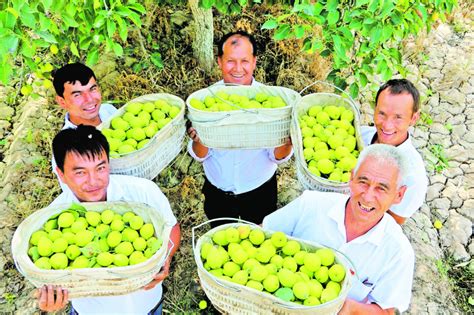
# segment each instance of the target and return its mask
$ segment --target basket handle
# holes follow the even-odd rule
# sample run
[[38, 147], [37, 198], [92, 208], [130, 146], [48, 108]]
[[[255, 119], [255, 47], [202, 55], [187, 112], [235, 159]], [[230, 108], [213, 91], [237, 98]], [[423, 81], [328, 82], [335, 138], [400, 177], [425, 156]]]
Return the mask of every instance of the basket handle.
[[196, 250], [195, 233], [196, 235], [195, 230], [196, 230], [204, 225], [205, 225], [212, 222], [221, 221], [234, 221], [238, 223], [245, 223], [258, 227], [258, 225], [252, 222], [246, 221], [246, 220], [228, 217], [220, 217], [222, 218], [217, 218], [202, 222], [196, 226], [192, 227], [192, 243], [193, 251], [195, 252]]
[[302, 89], [299, 93], [301, 96], [302, 94], [302, 93], [311, 87], [319, 83], [321, 83], [331, 87], [339, 91], [347, 97], [348, 99], [359, 112], [360, 110], [360, 109], [351, 96], [345, 91], [338, 87], [333, 84], [323, 81], [319, 80], [315, 80], [314, 82]]

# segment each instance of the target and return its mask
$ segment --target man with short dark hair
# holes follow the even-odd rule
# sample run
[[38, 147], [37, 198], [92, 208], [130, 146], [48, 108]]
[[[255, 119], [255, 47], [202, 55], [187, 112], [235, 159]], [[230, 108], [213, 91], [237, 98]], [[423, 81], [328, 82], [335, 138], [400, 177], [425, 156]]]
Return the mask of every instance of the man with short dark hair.
[[[66, 204], [73, 202], [124, 201], [143, 202], [161, 213], [166, 224], [172, 227], [168, 248], [172, 248], [159, 274], [155, 275], [153, 281], [140, 290], [125, 295], [113, 296], [78, 298], [72, 300], [72, 307], [78, 314], [103, 313], [117, 314], [124, 313], [161, 314], [162, 302], [162, 289], [161, 282], [168, 276], [171, 259], [179, 246], [180, 240], [180, 229], [175, 217], [172, 212], [168, 201], [156, 184], [146, 179], [122, 175], [109, 175], [109, 146], [105, 137], [92, 126], [80, 125], [76, 128], [63, 129], [53, 140], [53, 151], [57, 164], [57, 171], [59, 176], [69, 189], [65, 191], [53, 201], [51, 205]], [[64, 308], [68, 302], [67, 290], [45, 286], [40, 290], [39, 307], [45, 311], [54, 311]]]
[[409, 129], [410, 127], [415, 125], [420, 116], [420, 98], [419, 93], [415, 86], [409, 81], [405, 79], [392, 79], [381, 86], [377, 93], [374, 115], [374, 121], [375, 127], [362, 126], [361, 131], [362, 139], [365, 145], [369, 145], [375, 143], [387, 144], [395, 146], [408, 158], [410, 171], [403, 180], [404, 184], [408, 187], [407, 191], [401, 203], [394, 205], [389, 209], [388, 213], [392, 215], [399, 224], [403, 224], [408, 217], [421, 207], [424, 201], [427, 190], [428, 182], [423, 160], [421, 156], [412, 144]]
[[[338, 250], [348, 257], [354, 268], [355, 274], [352, 278], [352, 285], [344, 305], [339, 314], [393, 314], [397, 308], [401, 313], [409, 308], [414, 268], [414, 252], [401, 228], [390, 215], [386, 215], [387, 210], [394, 204], [401, 202], [407, 189], [402, 183], [407, 171], [406, 159], [397, 148], [389, 145], [377, 144], [366, 147], [360, 154], [357, 165], [352, 172], [349, 184], [350, 195], [328, 192], [306, 191], [299, 197], [284, 207], [269, 215], [263, 221], [263, 228], [275, 231], [281, 231], [288, 235], [307, 240]], [[351, 277], [350, 272], [345, 277]]]
[[[188, 145], [188, 152], [195, 159], [203, 164], [206, 177], [202, 191], [205, 197], [204, 210], [208, 219], [223, 217], [241, 218], [248, 221], [259, 223], [268, 214], [276, 210], [277, 198], [277, 188], [276, 173], [277, 165], [290, 160], [292, 153], [292, 146], [290, 140], [282, 146], [272, 149], [236, 150], [213, 149], [207, 147], [202, 144], [195, 129], [191, 127], [187, 130], [191, 140]], [[242, 31], [226, 34], [218, 44], [218, 63], [224, 79], [216, 84], [229, 83], [256, 86], [262, 85], [253, 78], [257, 58], [255, 41], [251, 35]], [[212, 227], [225, 223], [224, 221], [210, 223]]]

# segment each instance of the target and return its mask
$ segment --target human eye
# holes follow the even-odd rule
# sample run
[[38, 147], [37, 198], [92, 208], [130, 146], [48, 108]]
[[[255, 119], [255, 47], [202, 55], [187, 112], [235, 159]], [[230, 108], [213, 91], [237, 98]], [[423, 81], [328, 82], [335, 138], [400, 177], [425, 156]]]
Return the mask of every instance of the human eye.
[[85, 175], [86, 174], [85, 171], [81, 170], [76, 170], [74, 174], [79, 177], [81, 177]]

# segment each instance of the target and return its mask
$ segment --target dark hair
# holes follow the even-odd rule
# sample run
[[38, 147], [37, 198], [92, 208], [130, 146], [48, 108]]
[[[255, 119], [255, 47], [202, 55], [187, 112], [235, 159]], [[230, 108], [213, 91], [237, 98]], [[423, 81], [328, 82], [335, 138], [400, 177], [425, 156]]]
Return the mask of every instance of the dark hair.
[[395, 95], [398, 94], [407, 93], [411, 95], [413, 99], [413, 113], [419, 112], [420, 106], [420, 96], [419, 92], [415, 86], [409, 80], [405, 79], [391, 79], [381, 86], [378, 91], [376, 97], [375, 102], [375, 106], [377, 106], [378, 99], [381, 92], [388, 88], [390, 93]]
[[54, 72], [53, 77], [53, 84], [57, 95], [63, 97], [64, 89], [64, 84], [67, 83], [75, 84], [76, 81], [79, 81], [82, 85], [86, 85], [92, 77], [96, 80], [96, 77], [92, 69], [85, 65], [81, 63], [72, 63], [66, 65], [59, 69]]
[[223, 47], [226, 41], [231, 37], [235, 35], [236, 35], [247, 38], [250, 42], [252, 46], [252, 52], [253, 56], [257, 56], [257, 45], [254, 37], [245, 31], [240, 30], [238, 31], [229, 33], [223, 36], [218, 43], [218, 55], [220, 58], [223, 54]]
[[64, 164], [67, 153], [73, 152], [91, 159], [98, 157], [105, 151], [108, 160], [109, 158], [109, 145], [104, 135], [98, 130], [95, 127], [81, 124], [76, 128], [69, 128], [61, 130], [55, 137], [52, 143], [53, 154], [57, 165], [61, 171], [64, 171]]

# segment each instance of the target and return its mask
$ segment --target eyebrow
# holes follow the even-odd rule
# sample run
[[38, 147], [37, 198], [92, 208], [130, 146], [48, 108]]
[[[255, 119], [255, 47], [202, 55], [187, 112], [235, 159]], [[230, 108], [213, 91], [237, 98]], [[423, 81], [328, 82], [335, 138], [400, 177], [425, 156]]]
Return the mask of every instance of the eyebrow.
[[[81, 170], [86, 168], [81, 166], [77, 166], [72, 168], [73, 171], [77, 170]], [[94, 167], [98, 167], [106, 164], [106, 162], [107, 161], [103, 160]]]
[[[72, 93], [71, 94], [77, 93], [81, 93], [84, 91], [80, 90], [74, 90], [70, 92]], [[98, 86], [97, 84], [93, 84], [89, 89], [90, 90], [93, 88]]]
[[[378, 184], [378, 185], [383, 187], [387, 189], [390, 189], [390, 185], [386, 183], [382, 182], [380, 182], [376, 184]], [[362, 176], [358, 176], [357, 179], [360, 180], [369, 180], [366, 176], [360, 175]]]

